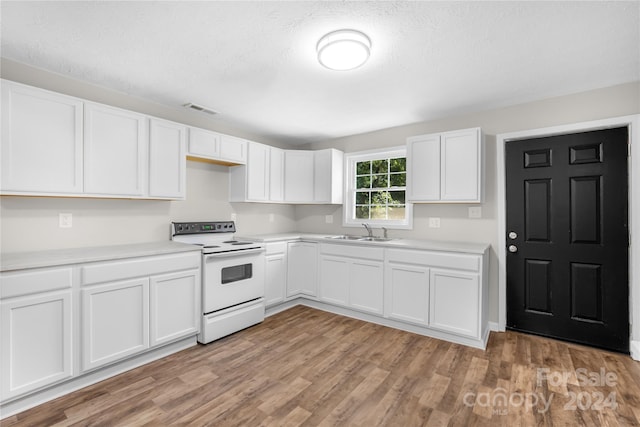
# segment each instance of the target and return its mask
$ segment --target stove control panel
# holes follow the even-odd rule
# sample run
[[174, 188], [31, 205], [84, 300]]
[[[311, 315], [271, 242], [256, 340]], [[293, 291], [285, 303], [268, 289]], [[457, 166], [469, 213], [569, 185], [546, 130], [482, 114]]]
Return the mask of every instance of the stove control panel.
[[179, 222], [181, 223], [173, 222], [172, 225], [172, 235], [196, 234], [209, 233], [235, 233], [235, 225], [234, 221], [217, 221], [215, 222]]

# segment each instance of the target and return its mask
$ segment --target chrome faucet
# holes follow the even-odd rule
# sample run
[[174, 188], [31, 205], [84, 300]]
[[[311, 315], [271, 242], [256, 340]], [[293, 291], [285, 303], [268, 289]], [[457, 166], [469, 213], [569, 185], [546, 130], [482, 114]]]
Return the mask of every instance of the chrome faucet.
[[382, 228], [383, 232], [383, 236], [384, 238], [388, 238], [388, 232], [387, 228], [383, 227]]
[[373, 232], [371, 226], [366, 223], [361, 224], [364, 226], [368, 233], [368, 237], [373, 237]]

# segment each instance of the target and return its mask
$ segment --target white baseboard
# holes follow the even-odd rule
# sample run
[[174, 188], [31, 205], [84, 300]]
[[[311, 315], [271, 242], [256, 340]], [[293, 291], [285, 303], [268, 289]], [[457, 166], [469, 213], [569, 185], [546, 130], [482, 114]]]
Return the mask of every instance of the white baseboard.
[[640, 361], [640, 341], [631, 341], [630, 344], [630, 354], [631, 358], [637, 361]]
[[503, 332], [506, 330], [504, 328], [500, 328], [500, 326], [498, 322], [493, 322], [489, 321], [488, 323], [489, 329], [490, 331]]

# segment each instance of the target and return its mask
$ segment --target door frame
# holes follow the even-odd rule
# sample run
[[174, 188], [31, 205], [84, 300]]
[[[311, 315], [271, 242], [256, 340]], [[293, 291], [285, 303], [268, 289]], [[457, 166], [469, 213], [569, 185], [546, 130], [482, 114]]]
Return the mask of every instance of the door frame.
[[629, 288], [630, 354], [633, 359], [640, 360], [640, 232], [633, 228], [640, 230], [640, 176], [640, 114], [606, 119], [500, 134], [496, 135], [497, 151], [497, 163], [498, 245], [497, 251], [498, 257], [498, 319], [497, 330], [505, 332], [506, 326], [506, 183], [505, 144], [511, 141], [617, 127], [628, 126], [629, 132], [629, 180], [628, 195], [630, 246], [629, 251]]

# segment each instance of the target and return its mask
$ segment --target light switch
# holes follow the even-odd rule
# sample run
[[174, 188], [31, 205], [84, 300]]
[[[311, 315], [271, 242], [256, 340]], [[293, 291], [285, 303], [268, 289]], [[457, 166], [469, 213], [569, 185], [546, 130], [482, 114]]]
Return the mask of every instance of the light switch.
[[429, 227], [432, 228], [440, 228], [440, 218], [438, 217], [429, 217]]
[[72, 214], [70, 213], [60, 213], [59, 216], [59, 228], [72, 228]]
[[270, 213], [269, 216], [269, 222], [272, 222], [270, 223], [274, 222], [274, 220], [275, 218], [273, 213]]

